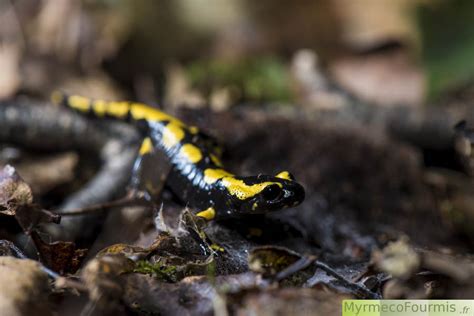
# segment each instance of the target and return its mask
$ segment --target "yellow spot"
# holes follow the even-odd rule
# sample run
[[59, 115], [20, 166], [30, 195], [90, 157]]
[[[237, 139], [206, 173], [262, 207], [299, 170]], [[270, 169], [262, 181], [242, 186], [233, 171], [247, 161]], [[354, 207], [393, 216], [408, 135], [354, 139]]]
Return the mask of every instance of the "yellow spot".
[[181, 147], [180, 152], [180, 154], [185, 157], [186, 157], [186, 159], [192, 163], [196, 163], [202, 159], [202, 154], [199, 148], [194, 145], [190, 144], [185, 144]]
[[90, 108], [90, 99], [80, 96], [70, 96], [68, 99], [68, 106], [72, 108], [82, 112], [87, 112]]
[[214, 183], [219, 180], [222, 180], [222, 185], [227, 188], [228, 192], [232, 195], [242, 200], [245, 200], [254, 196], [258, 194], [269, 185], [275, 184], [282, 188], [282, 184], [275, 182], [268, 182], [257, 183], [252, 185], [248, 185], [242, 180], [236, 179], [233, 175], [226, 171], [222, 169], [206, 169], [204, 172], [204, 181], [209, 184]]
[[225, 249], [217, 244], [213, 243], [214, 244], [210, 245], [210, 248], [215, 251], [224, 252], [225, 252]]
[[176, 122], [171, 122], [164, 128], [162, 137], [162, 141], [165, 147], [171, 148], [172, 147], [178, 143], [184, 138], [185, 134], [183, 130], [180, 125], [175, 123]]
[[128, 102], [109, 102], [107, 108], [107, 113], [111, 116], [119, 118], [123, 118], [128, 114], [130, 107], [130, 106]]
[[102, 267], [102, 270], [105, 274], [106, 272], [106, 274], [111, 272], [111, 268], [110, 265], [106, 264], [105, 263]]
[[108, 247], [100, 252], [107, 253], [115, 254], [123, 252], [128, 246], [124, 244], [115, 244]]
[[283, 171], [279, 173], [275, 176], [278, 178], [289, 180], [293, 180], [293, 178], [291, 174], [287, 171]]
[[216, 155], [212, 154], [209, 155], [211, 160], [216, 166], [221, 167], [223, 166], [221, 161], [220, 160]]
[[151, 152], [153, 148], [153, 145], [150, 138], [148, 137], [146, 137], [143, 141], [140, 148], [139, 153], [140, 155], [144, 155]]
[[237, 179], [233, 177], [222, 177], [222, 183], [227, 189], [230, 194], [242, 200], [247, 200], [245, 199], [251, 198], [258, 194], [269, 185], [276, 184], [281, 187], [283, 186], [279, 183], [275, 182], [267, 182], [257, 183], [252, 185], [248, 185], [242, 180]]
[[207, 220], [211, 220], [215, 218], [215, 213], [216, 215], [215, 209], [213, 207], [209, 207], [209, 208], [196, 214], [196, 216], [202, 217], [203, 218]]
[[65, 97], [64, 94], [59, 91], [54, 91], [51, 95], [51, 102], [56, 105], [60, 105], [63, 101]]
[[100, 117], [104, 116], [106, 114], [108, 105], [106, 104], [108, 103], [102, 100], [97, 100], [93, 102], [92, 107], [95, 114]]
[[165, 120], [176, 123], [179, 125], [184, 125], [182, 122], [171, 116], [157, 109], [147, 105], [140, 103], [133, 103], [130, 110], [132, 117], [137, 120], [144, 119], [150, 121], [165, 121]]
[[215, 183], [217, 181], [225, 177], [232, 177], [234, 176], [230, 173], [222, 169], [206, 169], [204, 172], [204, 181], [209, 184]]
[[190, 133], [193, 134], [197, 134], [199, 131], [199, 129], [195, 126], [191, 126], [188, 128]]

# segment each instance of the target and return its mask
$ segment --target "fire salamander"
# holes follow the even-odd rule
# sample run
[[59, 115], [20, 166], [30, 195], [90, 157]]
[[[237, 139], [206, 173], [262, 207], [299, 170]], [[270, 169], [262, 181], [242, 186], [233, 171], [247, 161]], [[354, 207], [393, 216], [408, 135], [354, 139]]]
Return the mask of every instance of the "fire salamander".
[[178, 119], [150, 106], [141, 103], [127, 102], [111, 102], [100, 100], [94, 100], [76, 95], [66, 95], [55, 91], [52, 97], [54, 103], [64, 105], [84, 114], [88, 114], [98, 118], [112, 118], [134, 122], [143, 132], [144, 136], [132, 174], [132, 185], [136, 186], [141, 181], [137, 177], [141, 169], [143, 158], [157, 150], [164, 152], [171, 165], [171, 170], [166, 181], [167, 187], [185, 203], [199, 211], [196, 215], [206, 220], [221, 219], [244, 214], [256, 214], [296, 206], [302, 202], [305, 195], [303, 187], [293, 179], [292, 175], [286, 171], [280, 172], [276, 176], [264, 175], [242, 177], [233, 174], [223, 169], [218, 149], [209, 142], [210, 138], [193, 126], [188, 126]]

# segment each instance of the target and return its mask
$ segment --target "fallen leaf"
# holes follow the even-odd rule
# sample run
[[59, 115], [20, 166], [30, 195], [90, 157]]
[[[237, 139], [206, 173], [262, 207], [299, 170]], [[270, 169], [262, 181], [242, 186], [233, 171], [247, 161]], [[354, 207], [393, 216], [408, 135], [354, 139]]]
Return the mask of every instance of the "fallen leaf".
[[32, 231], [31, 236], [36, 247], [39, 253], [39, 256], [43, 264], [55, 271], [61, 274], [69, 273], [73, 273], [77, 271], [86, 254], [87, 249], [77, 249], [73, 242], [58, 241], [51, 243], [44, 242], [36, 231]]
[[16, 215], [16, 209], [20, 206], [26, 205], [30, 205], [33, 203], [33, 199], [32, 192], [29, 186], [21, 179], [12, 166], [7, 165], [0, 172], [0, 205], [2, 208], [0, 212], [7, 215]]
[[251, 271], [263, 274], [265, 276], [270, 276], [275, 275], [279, 272], [283, 270], [293, 264], [297, 261], [302, 258], [302, 256], [285, 248], [281, 247], [271, 246], [264, 246], [255, 248], [250, 252], [249, 257], [249, 267]]
[[113, 311], [117, 311], [120, 307], [119, 301], [123, 295], [124, 287], [122, 280], [118, 277], [124, 273], [131, 271], [134, 265], [134, 262], [119, 252], [118, 254], [106, 254], [89, 261], [82, 271], [81, 276], [89, 293], [89, 302], [85, 309], [94, 310], [99, 314], [104, 314], [111, 315]]
[[0, 172], [0, 213], [7, 215], [14, 216], [26, 234], [29, 233], [40, 223], [59, 223], [61, 217], [46, 210], [33, 203], [33, 197], [31, 189], [27, 183], [23, 181], [16, 171], [14, 167], [7, 165]]

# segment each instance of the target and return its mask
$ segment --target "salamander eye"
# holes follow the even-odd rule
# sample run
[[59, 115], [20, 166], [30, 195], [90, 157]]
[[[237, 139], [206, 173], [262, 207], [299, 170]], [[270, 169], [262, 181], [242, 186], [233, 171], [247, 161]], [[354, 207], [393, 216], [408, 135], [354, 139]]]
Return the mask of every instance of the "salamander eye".
[[278, 198], [281, 194], [282, 193], [282, 189], [277, 184], [273, 184], [268, 186], [262, 191], [262, 193], [263, 197], [267, 200], [274, 200]]

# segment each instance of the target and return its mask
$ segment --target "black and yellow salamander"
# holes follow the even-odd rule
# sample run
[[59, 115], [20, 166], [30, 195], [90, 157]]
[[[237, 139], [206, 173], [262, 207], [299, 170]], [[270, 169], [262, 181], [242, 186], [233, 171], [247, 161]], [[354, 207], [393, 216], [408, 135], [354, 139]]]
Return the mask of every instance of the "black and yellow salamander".
[[303, 187], [295, 181], [289, 172], [283, 171], [274, 176], [267, 175], [249, 176], [244, 177], [235, 175], [223, 169], [219, 152], [209, 138], [195, 127], [186, 125], [178, 119], [150, 106], [141, 103], [127, 102], [111, 102], [100, 100], [93, 100], [79, 95], [66, 95], [55, 91], [52, 96], [53, 103], [64, 105], [81, 113], [91, 115], [98, 118], [112, 118], [134, 122], [143, 132], [144, 138], [134, 168], [132, 176], [132, 185], [136, 186], [139, 181], [138, 176], [144, 157], [158, 150], [163, 152], [169, 161], [171, 168], [165, 185], [185, 203], [199, 211], [196, 215], [207, 220], [220, 219], [247, 214], [256, 214], [296, 206], [304, 200], [305, 193]]

